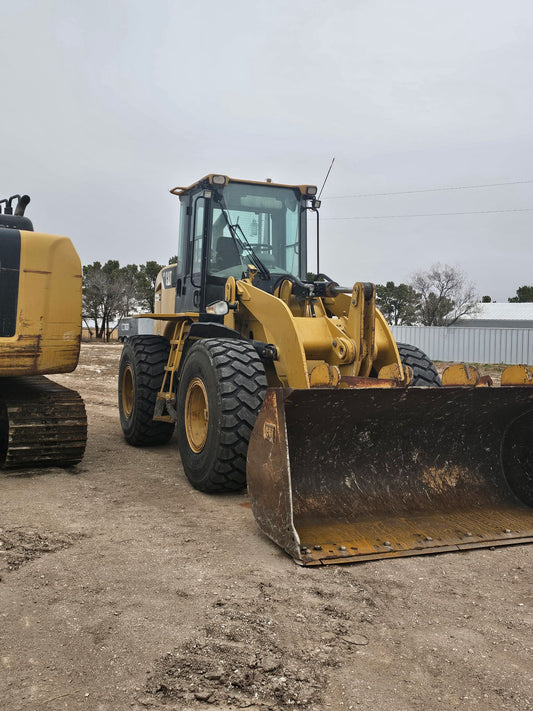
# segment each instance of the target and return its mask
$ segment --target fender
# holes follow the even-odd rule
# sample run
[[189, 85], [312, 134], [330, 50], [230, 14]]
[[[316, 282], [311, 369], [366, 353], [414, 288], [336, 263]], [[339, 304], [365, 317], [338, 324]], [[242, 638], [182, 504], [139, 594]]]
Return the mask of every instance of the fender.
[[[244, 339], [240, 333], [236, 330], [216, 322], [196, 322], [190, 325], [189, 332], [185, 340], [179, 366], [178, 367], [177, 375], [178, 381], [180, 376], [182, 367], [189, 349], [197, 340], [202, 339], [217, 338], [245, 340], [250, 344], [250, 339]], [[277, 350], [275, 346], [261, 341], [252, 340], [251, 342], [254, 348], [262, 360], [277, 360]]]

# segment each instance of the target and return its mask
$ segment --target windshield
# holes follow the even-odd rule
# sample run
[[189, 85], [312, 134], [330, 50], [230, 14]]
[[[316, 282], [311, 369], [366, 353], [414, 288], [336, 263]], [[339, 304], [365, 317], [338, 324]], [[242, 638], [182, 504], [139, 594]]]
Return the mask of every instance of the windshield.
[[[208, 272], [211, 276], [225, 278], [231, 276], [241, 278], [249, 263], [263, 265], [272, 278], [284, 274], [300, 275], [299, 233], [300, 229], [300, 193], [290, 188], [236, 183], [229, 183], [223, 190], [221, 203], [213, 202], [212, 231]], [[228, 221], [235, 228], [230, 229]]]

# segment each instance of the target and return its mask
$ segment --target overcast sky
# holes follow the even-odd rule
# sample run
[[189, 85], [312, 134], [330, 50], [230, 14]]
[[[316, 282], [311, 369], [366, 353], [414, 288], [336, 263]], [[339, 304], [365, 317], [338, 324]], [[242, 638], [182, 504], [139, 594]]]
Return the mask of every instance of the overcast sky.
[[[190, 184], [207, 173], [217, 172], [238, 178], [321, 185], [333, 156], [337, 159], [323, 193], [321, 269], [341, 283], [407, 281], [413, 273], [439, 262], [460, 266], [482, 294], [504, 302], [523, 284], [533, 284], [532, 228], [533, 222], [533, 3], [529, 0], [209, 0], [196, 3], [176, 0], [3, 0], [0, 30], [0, 197], [24, 191], [33, 197], [28, 213], [37, 230], [71, 236], [84, 264], [115, 258], [123, 264], [155, 260], [165, 263], [176, 251], [179, 200], [168, 193], [170, 187]], [[428, 189], [509, 183], [501, 186], [432, 191]], [[310, 269], [314, 269], [314, 247], [310, 247]], [[401, 195], [367, 195], [419, 190]]]

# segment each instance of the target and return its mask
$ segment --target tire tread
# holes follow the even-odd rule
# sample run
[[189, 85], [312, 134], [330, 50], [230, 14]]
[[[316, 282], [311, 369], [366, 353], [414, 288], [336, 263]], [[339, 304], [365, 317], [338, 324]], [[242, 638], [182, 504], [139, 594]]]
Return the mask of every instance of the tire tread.
[[411, 386], [441, 387], [441, 380], [433, 363], [429, 357], [421, 350], [417, 347], [408, 344], [396, 343], [403, 364], [412, 367], [414, 378]]
[[267, 389], [267, 382], [263, 364], [251, 343], [232, 339], [206, 339], [200, 343], [208, 354], [216, 374], [221, 410], [220, 432], [217, 447], [217, 453], [214, 465], [208, 476], [200, 483], [190, 480], [197, 489], [208, 492], [223, 491], [238, 491], [246, 486], [246, 458], [249, 440]]
[[[128, 443], [134, 446], [151, 446], [165, 444], [171, 438], [174, 428], [174, 424], [152, 420], [158, 392], [162, 383], [170, 349], [169, 341], [165, 338], [160, 336], [134, 336], [129, 338], [124, 348], [121, 360], [121, 371], [123, 358], [131, 359], [136, 379], [135, 388], [135, 402], [132, 422], [128, 422], [121, 408], [121, 393], [119, 389], [119, 407], [124, 434]], [[119, 375], [119, 388], [121, 384]]]

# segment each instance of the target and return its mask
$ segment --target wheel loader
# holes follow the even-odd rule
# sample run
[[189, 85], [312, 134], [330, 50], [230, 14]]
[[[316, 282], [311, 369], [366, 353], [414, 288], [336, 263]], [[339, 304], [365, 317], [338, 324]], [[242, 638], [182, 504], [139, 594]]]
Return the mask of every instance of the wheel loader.
[[31, 221], [24, 213], [30, 199], [27, 195], [15, 195], [0, 201], [0, 468], [13, 470], [31, 467], [75, 465], [83, 458], [87, 435], [87, 422], [84, 404], [79, 394], [48, 379], [43, 375], [70, 372], [77, 367], [81, 337], [81, 263], [69, 238], [35, 232]]
[[155, 334], [127, 340], [120, 361], [118, 403], [124, 437], [133, 446], [150, 446], [168, 442], [175, 428], [184, 472], [194, 488], [206, 492], [248, 490], [253, 512], [261, 530], [301, 565], [316, 565], [442, 552], [533, 541], [533, 377], [527, 366], [512, 366], [503, 373], [501, 388], [473, 368], [458, 364], [446, 369], [441, 380], [433, 364], [417, 347], [397, 343], [376, 304], [374, 284], [358, 282], [345, 288], [323, 273], [307, 279], [307, 223], [318, 225], [317, 187], [231, 179], [224, 175], [212, 174], [189, 186], [170, 190], [182, 203], [177, 263], [163, 268], [156, 281], [155, 298]]

